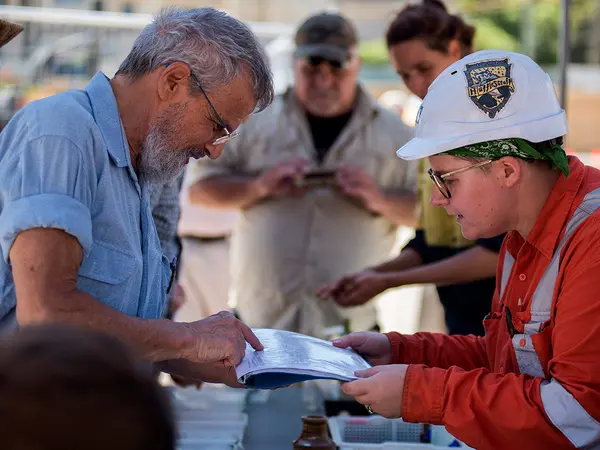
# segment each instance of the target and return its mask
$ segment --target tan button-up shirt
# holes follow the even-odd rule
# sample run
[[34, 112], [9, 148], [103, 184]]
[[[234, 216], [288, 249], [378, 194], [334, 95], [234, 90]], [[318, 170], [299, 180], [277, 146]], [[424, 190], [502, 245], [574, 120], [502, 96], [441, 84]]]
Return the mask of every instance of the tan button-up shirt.
[[[333, 302], [320, 300], [314, 294], [318, 287], [343, 275], [355, 272], [387, 259], [394, 244], [397, 227], [385, 218], [372, 213], [333, 189], [317, 188], [302, 197], [269, 199], [244, 209], [233, 233], [232, 248], [232, 266], [233, 292], [241, 318], [250, 326], [280, 328], [320, 336], [324, 327], [341, 325], [347, 317], [353, 330], [369, 329], [377, 323], [374, 302], [354, 308], [340, 309]], [[202, 159], [195, 167], [196, 180], [234, 174], [256, 174], [282, 161], [301, 156], [313, 162], [314, 169], [318, 166], [312, 138], [305, 115], [298, 105], [293, 90], [278, 97], [270, 108], [253, 116], [240, 130], [241, 136], [228, 144], [218, 160]], [[321, 168], [333, 169], [343, 164], [358, 165], [374, 178], [382, 189], [414, 192], [416, 188], [416, 164], [399, 159], [394, 152], [411, 138], [412, 131], [395, 115], [376, 104], [361, 88], [354, 114], [327, 154]]]
[[238, 211], [234, 210], [225, 210], [205, 207], [201, 205], [191, 203], [189, 197], [189, 188], [196, 178], [197, 174], [196, 166], [199, 162], [196, 160], [191, 160], [188, 164], [183, 180], [181, 191], [179, 198], [180, 212], [180, 216], [178, 224], [178, 234], [182, 237], [213, 237], [230, 236], [232, 232], [238, 217]]

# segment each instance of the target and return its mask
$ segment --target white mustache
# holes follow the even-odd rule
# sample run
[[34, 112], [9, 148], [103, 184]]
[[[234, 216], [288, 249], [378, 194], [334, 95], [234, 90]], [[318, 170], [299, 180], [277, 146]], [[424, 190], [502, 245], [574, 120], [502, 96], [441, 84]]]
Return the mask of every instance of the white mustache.
[[205, 157], [207, 153], [204, 149], [198, 148], [191, 148], [186, 150], [189, 156], [198, 159]]

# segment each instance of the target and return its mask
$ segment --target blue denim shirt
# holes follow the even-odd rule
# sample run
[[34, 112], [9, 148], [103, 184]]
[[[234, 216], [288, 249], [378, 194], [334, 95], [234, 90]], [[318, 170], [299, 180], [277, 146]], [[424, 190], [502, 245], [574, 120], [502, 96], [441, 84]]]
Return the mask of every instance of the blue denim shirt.
[[4, 317], [13, 316], [16, 301], [9, 257], [10, 248], [19, 232], [38, 227], [61, 229], [78, 240], [83, 250], [83, 259], [78, 274], [78, 288], [105, 304], [127, 315], [148, 318], [160, 318], [171, 275], [170, 263], [163, 254], [149, 205], [149, 186], [140, 183], [131, 165], [127, 142], [114, 95], [108, 79], [104, 74], [98, 73], [84, 90], [70, 91], [31, 103], [16, 114], [0, 135], [0, 244], [2, 255], [0, 262], [0, 324]]

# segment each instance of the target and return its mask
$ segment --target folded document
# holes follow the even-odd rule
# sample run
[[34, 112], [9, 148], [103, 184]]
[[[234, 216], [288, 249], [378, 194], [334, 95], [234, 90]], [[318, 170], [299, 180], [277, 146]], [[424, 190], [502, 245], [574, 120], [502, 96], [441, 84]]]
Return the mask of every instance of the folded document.
[[295, 383], [313, 379], [334, 379], [344, 381], [351, 381], [358, 378], [353, 373], [358, 370], [368, 369], [372, 366], [353, 350], [334, 347], [331, 342], [301, 334], [287, 331], [270, 329], [253, 329], [254, 332], [264, 346], [264, 350], [256, 351], [248, 344], [244, 360], [236, 368], [236, 372], [239, 382], [249, 387], [263, 389], [281, 387]]

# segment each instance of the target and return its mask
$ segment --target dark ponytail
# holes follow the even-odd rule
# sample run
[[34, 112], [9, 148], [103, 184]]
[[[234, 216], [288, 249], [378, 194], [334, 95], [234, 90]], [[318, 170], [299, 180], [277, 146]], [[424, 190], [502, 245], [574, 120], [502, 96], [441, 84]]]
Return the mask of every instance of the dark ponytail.
[[425, 41], [430, 49], [447, 53], [451, 40], [457, 40], [461, 47], [462, 56], [472, 53], [475, 28], [465, 23], [461, 17], [450, 14], [441, 0], [424, 0], [419, 4], [410, 4], [398, 13], [388, 28], [386, 35], [386, 41], [388, 49], [400, 43], [414, 39], [421, 39]]

